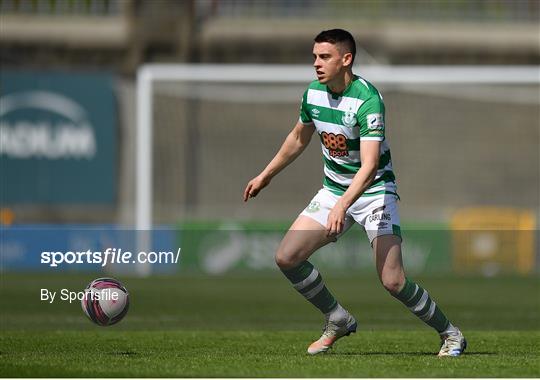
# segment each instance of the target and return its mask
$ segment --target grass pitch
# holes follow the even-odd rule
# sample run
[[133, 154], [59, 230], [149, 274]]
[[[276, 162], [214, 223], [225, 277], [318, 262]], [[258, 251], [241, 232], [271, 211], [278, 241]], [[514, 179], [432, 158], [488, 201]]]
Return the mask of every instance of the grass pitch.
[[459, 358], [437, 358], [438, 337], [381, 288], [376, 278], [364, 275], [342, 278], [327, 276], [326, 281], [331, 290], [359, 321], [359, 332], [339, 341], [328, 354], [312, 357], [305, 353], [308, 344], [319, 335], [323, 323], [320, 314], [291, 289], [290, 285], [280, 276], [197, 277], [193, 276], [160, 277], [145, 279], [119, 278], [130, 291], [132, 306], [126, 318], [118, 325], [105, 328], [94, 326], [83, 314], [78, 303], [56, 302], [48, 304], [39, 300], [39, 288], [80, 290], [95, 276], [67, 275], [2, 275], [0, 290], [0, 375], [20, 377], [488, 377], [540, 377], [540, 296], [539, 278], [502, 278], [414, 277], [427, 289], [444, 311], [464, 332], [469, 342], [467, 354]]

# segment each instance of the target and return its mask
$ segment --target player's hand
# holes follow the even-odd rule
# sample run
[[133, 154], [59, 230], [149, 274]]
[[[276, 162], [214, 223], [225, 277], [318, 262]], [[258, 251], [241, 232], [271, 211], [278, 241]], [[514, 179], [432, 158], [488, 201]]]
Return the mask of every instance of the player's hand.
[[334, 237], [342, 232], [344, 227], [345, 221], [345, 217], [347, 209], [338, 201], [334, 206], [330, 212], [328, 216], [326, 228], [328, 238], [332, 236]]
[[256, 197], [258, 193], [270, 183], [270, 179], [265, 176], [261, 174], [249, 181], [244, 191], [243, 197], [244, 203], [250, 198]]

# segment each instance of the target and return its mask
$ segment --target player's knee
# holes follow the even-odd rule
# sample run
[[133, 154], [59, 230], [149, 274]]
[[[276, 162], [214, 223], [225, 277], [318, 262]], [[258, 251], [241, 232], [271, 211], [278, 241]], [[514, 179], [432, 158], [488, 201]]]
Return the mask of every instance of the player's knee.
[[282, 254], [278, 251], [275, 256], [275, 261], [277, 265], [280, 269], [285, 269], [283, 270], [294, 268], [297, 264], [296, 262], [292, 257]]
[[280, 269], [289, 269], [293, 268], [299, 264], [298, 259], [297, 260], [298, 255], [284, 247], [280, 247], [277, 251], [275, 255], [275, 261], [277, 265]]
[[397, 295], [401, 290], [403, 288], [404, 280], [399, 277], [390, 277], [388, 278], [383, 278], [381, 281], [383, 286], [389, 293], [393, 295]]

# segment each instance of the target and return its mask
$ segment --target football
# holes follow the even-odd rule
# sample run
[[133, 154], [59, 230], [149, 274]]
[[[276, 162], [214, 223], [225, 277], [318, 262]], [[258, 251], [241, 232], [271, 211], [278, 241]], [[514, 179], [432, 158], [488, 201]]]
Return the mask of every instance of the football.
[[83, 298], [81, 300], [81, 305], [84, 312], [91, 321], [101, 326], [107, 326], [115, 324], [124, 318], [128, 311], [129, 307], [129, 294], [126, 288], [118, 281], [112, 278], [98, 278], [89, 283], [85, 289]]

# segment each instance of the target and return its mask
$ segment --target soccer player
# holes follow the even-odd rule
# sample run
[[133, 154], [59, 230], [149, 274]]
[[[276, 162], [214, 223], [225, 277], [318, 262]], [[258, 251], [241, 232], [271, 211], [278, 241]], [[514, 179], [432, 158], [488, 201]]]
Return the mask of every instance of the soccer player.
[[397, 203], [398, 197], [389, 146], [385, 136], [385, 108], [382, 96], [372, 84], [351, 72], [356, 50], [355, 41], [349, 32], [339, 29], [322, 31], [314, 40], [313, 55], [317, 80], [312, 81], [303, 95], [299, 120], [286, 138], [279, 151], [262, 172], [248, 183], [243, 194], [244, 202], [255, 196], [270, 183], [271, 179], [292, 162], [303, 152], [315, 131], [321, 141], [325, 176], [322, 187], [294, 222], [282, 241], [275, 255], [276, 263], [295, 289], [326, 316], [322, 336], [308, 347], [308, 354], [324, 353], [339, 339], [356, 331], [357, 321], [336, 299], [326, 286], [319, 271], [307, 260], [316, 250], [336, 240], [357, 221], [365, 230], [375, 253], [377, 273], [382, 284], [389, 293], [403, 303], [418, 317], [438, 332], [441, 338], [440, 356], [460, 356], [466, 348], [466, 341], [459, 329], [451, 324], [426, 290], [405, 276], [402, 260], [400, 224]]

